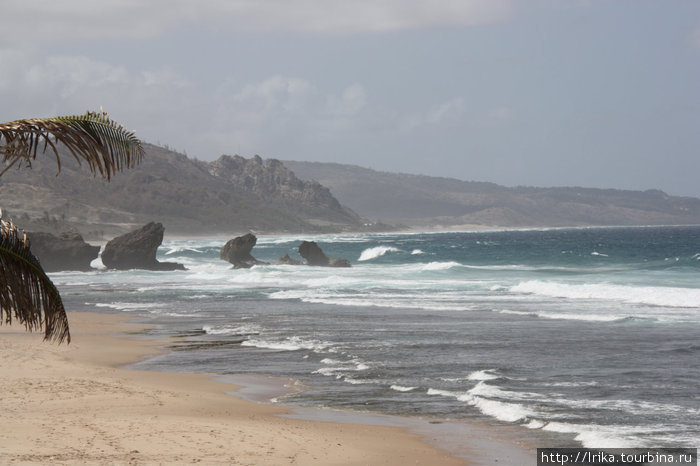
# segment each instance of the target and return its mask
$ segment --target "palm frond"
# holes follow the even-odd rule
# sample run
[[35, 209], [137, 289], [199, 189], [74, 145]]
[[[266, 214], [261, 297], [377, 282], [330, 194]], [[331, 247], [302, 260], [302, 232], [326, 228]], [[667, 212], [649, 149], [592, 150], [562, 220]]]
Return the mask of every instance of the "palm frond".
[[0, 219], [0, 323], [11, 324], [13, 317], [25, 326], [28, 331], [44, 328], [44, 339], [71, 342], [67, 316], [58, 290], [43, 270], [37, 258], [31, 253], [28, 238], [11, 223]]
[[19, 120], [0, 124], [0, 156], [6, 165], [0, 176], [19, 160], [30, 166], [39, 151], [44, 152], [50, 147], [56, 158], [59, 172], [61, 167], [60, 157], [57, 146], [63, 144], [78, 162], [86, 161], [93, 174], [101, 176], [109, 180], [113, 174], [126, 168], [131, 168], [143, 158], [144, 150], [138, 138], [131, 132], [109, 119], [108, 113], [101, 112], [88, 112], [84, 115]]

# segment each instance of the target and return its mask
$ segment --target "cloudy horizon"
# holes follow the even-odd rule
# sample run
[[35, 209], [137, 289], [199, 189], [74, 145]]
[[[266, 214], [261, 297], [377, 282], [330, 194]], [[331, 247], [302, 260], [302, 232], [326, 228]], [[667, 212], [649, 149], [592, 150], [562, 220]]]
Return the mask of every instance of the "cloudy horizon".
[[5, 0], [1, 7], [0, 50], [0, 121], [80, 113], [102, 107], [146, 142], [162, 144], [202, 160], [212, 160], [223, 154], [354, 164], [380, 170], [493, 182], [505, 185], [574, 186], [646, 190], [659, 188], [671, 194], [700, 197], [700, 125], [700, 4], [689, 2], [557, 0], [409, 0], [259, 0], [153, 1]]

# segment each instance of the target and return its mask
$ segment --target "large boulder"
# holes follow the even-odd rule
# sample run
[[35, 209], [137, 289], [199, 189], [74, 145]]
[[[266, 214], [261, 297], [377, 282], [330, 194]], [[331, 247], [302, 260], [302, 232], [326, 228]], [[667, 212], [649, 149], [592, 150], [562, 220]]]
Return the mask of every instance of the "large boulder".
[[316, 242], [304, 241], [299, 245], [299, 254], [307, 261], [307, 265], [331, 267], [350, 267], [351, 265], [347, 259], [339, 259], [326, 256], [322, 249], [318, 246]]
[[233, 269], [250, 268], [255, 265], [267, 263], [259, 261], [250, 254], [258, 239], [251, 233], [248, 234], [231, 239], [223, 246], [220, 252], [220, 258], [229, 262], [234, 265]]
[[64, 271], [87, 271], [91, 270], [91, 262], [98, 257], [100, 247], [91, 245], [85, 242], [80, 234], [76, 232], [65, 232], [61, 233], [57, 236], [49, 233], [39, 232], [35, 232], [28, 235], [30, 241], [32, 253], [39, 259], [43, 269], [47, 272]]
[[142, 269], [163, 271], [170, 270], [186, 270], [183, 264], [168, 262], [159, 262], [156, 258], [156, 253], [163, 240], [164, 228], [161, 223], [151, 222], [141, 228], [117, 237], [107, 243], [101, 256], [103, 264], [108, 268], [124, 270], [133, 269]]

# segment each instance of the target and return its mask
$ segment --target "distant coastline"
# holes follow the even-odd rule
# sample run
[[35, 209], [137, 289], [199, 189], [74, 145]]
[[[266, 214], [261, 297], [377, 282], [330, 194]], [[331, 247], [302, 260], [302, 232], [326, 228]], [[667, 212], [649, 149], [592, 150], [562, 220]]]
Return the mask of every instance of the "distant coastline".
[[6, 215], [27, 231], [41, 231], [55, 234], [65, 231], [78, 231], [86, 240], [99, 243], [152, 221], [164, 223], [166, 235], [189, 236], [235, 236], [246, 233], [312, 235], [316, 234], [418, 231], [469, 231], [498, 229], [654, 225], [700, 225], [700, 199], [668, 195], [658, 190], [634, 191], [572, 187], [541, 188], [529, 187], [508, 188], [491, 183], [384, 172], [348, 165], [285, 161], [224, 155], [210, 164], [158, 146], [146, 144], [146, 157], [137, 170], [121, 173], [109, 183], [91, 179], [67, 156], [59, 177], [55, 177], [56, 167], [49, 158], [37, 159], [32, 170], [11, 170], [0, 179], [0, 195]]

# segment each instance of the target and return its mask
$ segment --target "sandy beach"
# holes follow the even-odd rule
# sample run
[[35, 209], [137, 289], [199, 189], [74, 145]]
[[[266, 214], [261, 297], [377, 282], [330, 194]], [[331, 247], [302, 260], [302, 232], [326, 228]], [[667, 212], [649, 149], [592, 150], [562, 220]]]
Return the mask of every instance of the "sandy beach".
[[73, 342], [69, 345], [44, 342], [40, 333], [28, 334], [21, 325], [0, 326], [0, 344], [3, 356], [0, 362], [0, 426], [0, 464], [182, 464], [186, 463], [248, 465], [312, 464], [335, 465], [400, 465], [413, 464], [436, 465], [468, 464], [430, 445], [417, 435], [395, 427], [374, 426], [284, 418], [278, 415], [288, 412], [284, 407], [247, 401], [229, 394], [235, 387], [200, 374], [178, 374], [128, 370], [118, 367], [159, 352], [162, 342], [127, 334], [142, 327], [124, 322], [122, 317], [106, 314], [72, 313], [70, 319]]

